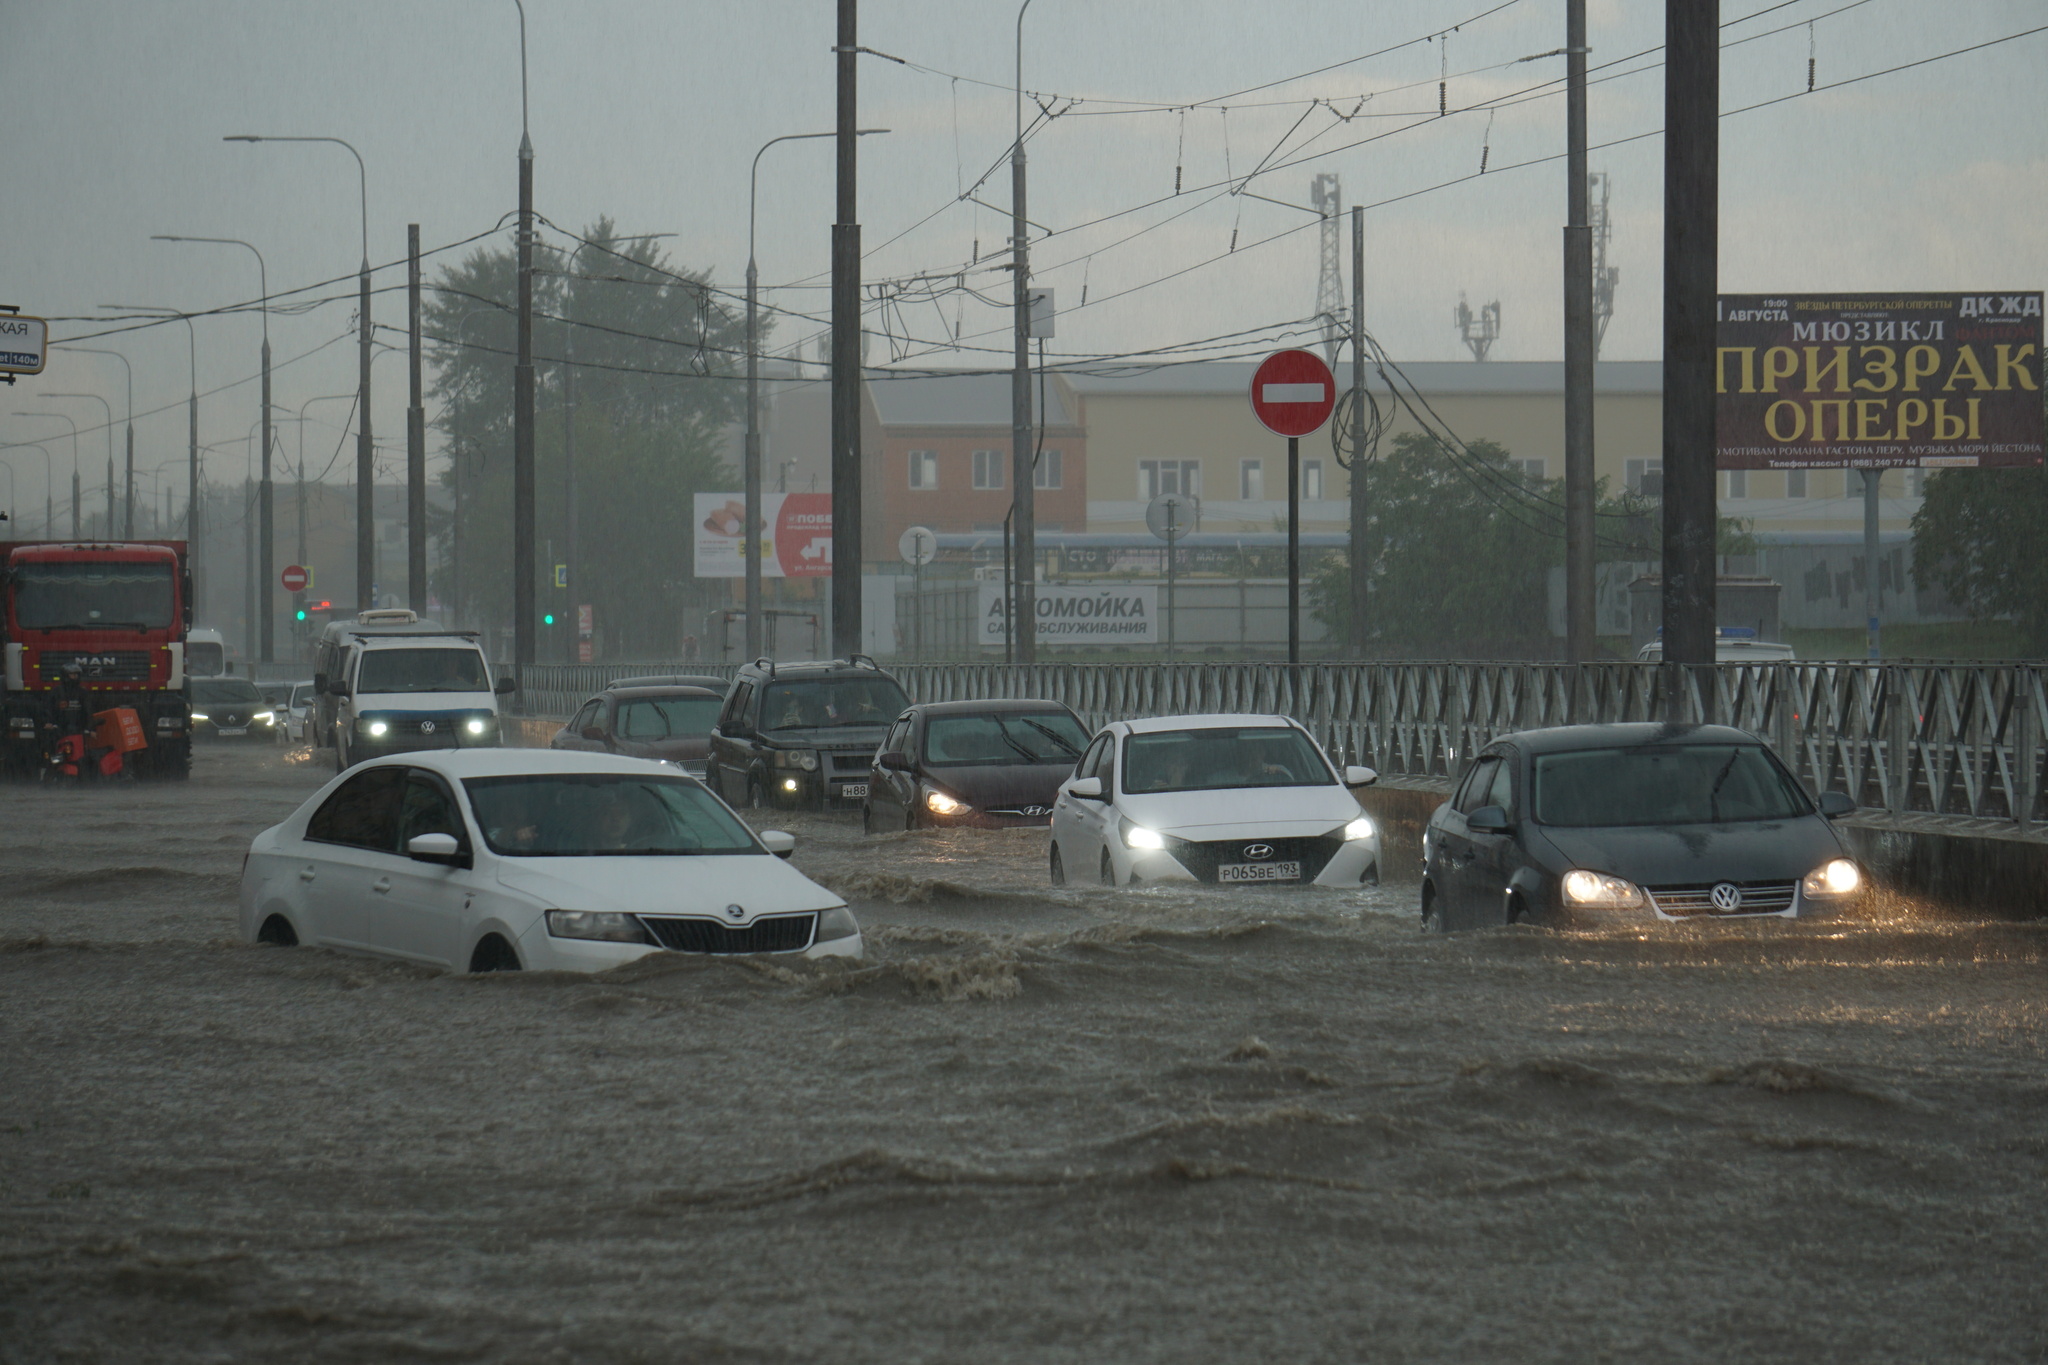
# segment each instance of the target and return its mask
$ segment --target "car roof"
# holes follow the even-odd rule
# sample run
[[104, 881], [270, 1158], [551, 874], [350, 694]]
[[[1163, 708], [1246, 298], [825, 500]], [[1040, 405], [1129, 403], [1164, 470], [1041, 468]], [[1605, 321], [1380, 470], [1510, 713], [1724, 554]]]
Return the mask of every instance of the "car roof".
[[1495, 742], [1510, 742], [1530, 753], [1550, 753], [1603, 748], [1626, 748], [1646, 745], [1729, 744], [1761, 745], [1760, 739], [1749, 733], [1729, 726], [1643, 722], [1631, 722], [1549, 727], [1500, 736]]
[[978, 700], [961, 700], [918, 704], [910, 708], [929, 716], [968, 714], [986, 714], [992, 712], [1014, 712], [1071, 714], [1070, 709], [1060, 702], [1042, 699], [993, 698]]
[[722, 695], [729, 686], [728, 680], [712, 675], [671, 674], [667, 675], [645, 675], [612, 679], [603, 690], [614, 691], [624, 688], [668, 686], [679, 687], [701, 687], [716, 691]]
[[618, 699], [637, 699], [671, 697], [709, 697], [715, 700], [722, 699], [723, 691], [695, 685], [638, 685], [625, 687], [615, 686], [606, 688], [601, 695], [608, 695]]
[[546, 749], [505, 747], [419, 751], [388, 756], [365, 763], [361, 767], [414, 766], [432, 770], [453, 778], [535, 775], [566, 773], [603, 773], [683, 775], [681, 769], [658, 761], [597, 753]]
[[475, 636], [436, 629], [429, 632], [406, 634], [380, 632], [363, 635], [357, 642], [366, 650], [393, 648], [418, 648], [424, 645], [468, 649], [481, 652], [481, 647]]
[[754, 661], [743, 665], [739, 671], [741, 676], [779, 680], [785, 677], [798, 678], [813, 678], [837, 674], [847, 674], [868, 677], [882, 677], [897, 682], [894, 676], [871, 661], [862, 662], [840, 659], [784, 662]]
[[1268, 714], [1209, 713], [1192, 715], [1153, 717], [1121, 722], [1127, 731], [1134, 734], [1173, 730], [1217, 728], [1266, 727], [1302, 728], [1290, 717]]

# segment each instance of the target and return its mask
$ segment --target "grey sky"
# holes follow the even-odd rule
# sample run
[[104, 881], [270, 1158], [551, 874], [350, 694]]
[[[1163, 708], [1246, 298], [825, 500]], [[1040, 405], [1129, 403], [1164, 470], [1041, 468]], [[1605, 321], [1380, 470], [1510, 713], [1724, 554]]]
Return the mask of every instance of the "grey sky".
[[[1034, 250], [1034, 266], [1060, 294], [1059, 352], [1109, 355], [1281, 324], [1313, 312], [1317, 241], [1309, 214], [1201, 187], [1247, 173], [1320, 96], [1354, 120], [1312, 110], [1279, 160], [1311, 159], [1250, 183], [1252, 191], [1301, 205], [1316, 171], [1341, 175], [1345, 203], [1382, 201], [1477, 173], [1484, 147], [1489, 174], [1369, 211], [1368, 322], [1397, 357], [1452, 360], [1463, 354], [1450, 318], [1459, 293], [1503, 302], [1502, 360], [1556, 356], [1563, 163], [1512, 167], [1562, 150], [1563, 98], [1538, 98], [1491, 113], [1455, 111], [1562, 75], [1559, 58], [1499, 66], [1562, 45], [1563, 0], [1516, 0], [1449, 37], [1193, 109], [1134, 111], [1110, 101], [1193, 104], [1413, 39], [1494, 8], [1501, 0], [1034, 0], [1025, 22], [1025, 87], [1081, 100], [1030, 142], [1031, 218], [1058, 231]], [[49, 317], [90, 314], [101, 301], [213, 307], [256, 295], [255, 261], [239, 249], [150, 242], [160, 232], [248, 238], [266, 253], [273, 293], [354, 272], [360, 253], [355, 162], [339, 147], [225, 145], [225, 133], [327, 134], [352, 140], [367, 160], [372, 263], [398, 261], [412, 220], [429, 248], [488, 231], [514, 207], [519, 110], [516, 10], [507, 0], [0, 0], [0, 171], [9, 192], [0, 300]], [[1723, 120], [1722, 279], [1725, 290], [2039, 288], [2048, 270], [2041, 35]], [[538, 211], [571, 230], [609, 212], [624, 232], [672, 232], [671, 257], [737, 289], [744, 273], [748, 160], [766, 137], [832, 126], [831, 1], [527, 0]], [[960, 202], [886, 247], [1003, 155], [1012, 115], [1008, 85], [1016, 9], [1010, 0], [867, 0], [861, 41], [965, 80], [864, 58], [860, 119], [894, 133], [862, 141], [862, 208], [870, 280], [959, 270], [989, 298], [1003, 297], [1003, 273], [970, 265], [1000, 247], [1004, 214]], [[1726, 30], [1728, 39], [1794, 26], [1724, 52], [1724, 109], [1805, 90], [1810, 40], [1821, 85], [2048, 24], [2048, 0], [1798, 0]], [[760, 265], [776, 303], [823, 317], [832, 200], [831, 142], [777, 146], [762, 162]], [[1623, 274], [1607, 359], [1657, 354], [1661, 141], [1650, 136], [1592, 154], [1614, 178], [1614, 260]], [[335, 303], [271, 321], [279, 362], [331, 345], [277, 373], [279, 408], [354, 388], [351, 281]], [[138, 423], [139, 465], [183, 451], [186, 335], [179, 324], [111, 340], [135, 362], [137, 410], [178, 407]], [[1002, 364], [997, 352], [931, 350], [956, 325], [970, 345], [1006, 350], [1006, 315], [958, 294], [902, 310], [924, 364]], [[1653, 132], [1661, 123], [1662, 71], [1652, 68], [1592, 88], [1594, 143]], [[119, 365], [78, 356], [0, 396], [0, 442], [39, 438], [62, 425], [6, 416], [42, 390], [93, 387], [121, 406]], [[1663, 7], [1648, 0], [1591, 0], [1595, 66], [1658, 45]], [[199, 323], [201, 390], [253, 376], [259, 323], [236, 317]], [[253, 382], [204, 401], [202, 442], [239, 442], [255, 417]], [[396, 357], [376, 364], [379, 442], [403, 434], [404, 366]], [[348, 405], [321, 404], [307, 444], [331, 453]], [[1345, 150], [1435, 111], [1442, 70], [1452, 115]], [[21, 500], [41, 497], [41, 460], [17, 461]], [[1084, 223], [1171, 194], [1177, 161], [1187, 193], [1089, 228]], [[377, 321], [403, 327], [403, 293], [378, 295]], [[1722, 0], [1724, 21], [1770, 9], [1777, 0]], [[239, 474], [240, 445], [210, 459], [215, 479]], [[1009, 204], [1005, 169], [980, 194], [1000, 210]], [[86, 428], [100, 425], [96, 404], [58, 403]]]

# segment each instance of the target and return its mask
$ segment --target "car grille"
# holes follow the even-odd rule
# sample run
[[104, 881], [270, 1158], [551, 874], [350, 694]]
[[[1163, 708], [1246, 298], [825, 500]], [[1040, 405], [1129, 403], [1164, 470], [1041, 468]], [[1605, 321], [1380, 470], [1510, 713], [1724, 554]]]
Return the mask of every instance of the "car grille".
[[403, 716], [389, 715], [381, 717], [388, 726], [387, 736], [406, 736], [453, 743], [465, 718], [460, 716], [426, 715], [415, 714]]
[[211, 725], [220, 729], [246, 729], [251, 723], [253, 716], [251, 711], [240, 709], [231, 711], [215, 708], [208, 713]]
[[[1342, 836], [1323, 836], [1303, 838], [1240, 838], [1222, 841], [1194, 842], [1166, 836], [1166, 850], [1201, 882], [1218, 882], [1218, 865], [1254, 862], [1300, 861], [1302, 869], [1302, 882], [1316, 878], [1343, 845]], [[1268, 847], [1273, 851], [1264, 858], [1248, 857], [1246, 849], [1254, 846]]]
[[1648, 890], [1656, 909], [1665, 915], [1676, 917], [1781, 914], [1793, 906], [1797, 883], [1787, 882], [1732, 882], [1741, 892], [1740, 905], [1724, 910], [1714, 904], [1712, 894], [1715, 884], [1704, 885], [1652, 887]]
[[829, 754], [831, 770], [834, 774], [866, 774], [870, 769], [873, 754], [871, 750], [833, 752]]
[[1013, 818], [1049, 818], [1052, 813], [1051, 804], [1037, 805], [1027, 804], [998, 807], [991, 807], [986, 810], [989, 815]]
[[749, 925], [731, 926], [710, 918], [641, 916], [642, 921], [661, 947], [674, 951], [709, 954], [734, 954], [796, 952], [811, 946], [817, 917], [814, 911], [801, 914], [766, 916]]
[[97, 682], [146, 682], [150, 675], [150, 650], [111, 650], [90, 652], [42, 652], [39, 661], [39, 675], [45, 686], [60, 683], [65, 668], [75, 662], [80, 666], [84, 683], [89, 686]]

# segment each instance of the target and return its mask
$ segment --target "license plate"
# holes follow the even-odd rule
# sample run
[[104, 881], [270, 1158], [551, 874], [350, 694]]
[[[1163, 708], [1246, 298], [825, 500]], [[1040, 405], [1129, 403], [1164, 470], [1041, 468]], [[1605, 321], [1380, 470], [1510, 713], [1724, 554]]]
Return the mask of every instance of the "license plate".
[[1225, 883], [1299, 881], [1301, 877], [1301, 864], [1297, 861], [1280, 861], [1276, 862], [1226, 865], [1220, 865], [1218, 869], [1219, 881]]
[[866, 782], [840, 784], [838, 790], [840, 796], [844, 799], [863, 799], [867, 797], [869, 788]]
[[244, 735], [248, 732], [246, 728], [219, 728], [218, 733], [223, 736], [239, 736]]

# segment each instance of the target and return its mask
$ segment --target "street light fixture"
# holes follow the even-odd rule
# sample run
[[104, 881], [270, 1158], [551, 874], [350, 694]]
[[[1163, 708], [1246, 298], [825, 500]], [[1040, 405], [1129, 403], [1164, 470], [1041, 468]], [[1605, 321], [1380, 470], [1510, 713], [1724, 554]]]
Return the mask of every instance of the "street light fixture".
[[53, 465], [47, 448], [39, 443], [23, 442], [0, 446], [0, 449], [34, 449], [41, 453], [45, 461], [46, 469], [46, 504], [43, 534], [46, 539], [54, 536], [53, 503], [52, 491], [53, 479]]
[[65, 413], [15, 410], [13, 415], [18, 416], [50, 418], [65, 421], [70, 428], [74, 465], [72, 480], [72, 516], [71, 537], [76, 540], [80, 534], [80, 489], [78, 468], [79, 462], [76, 423]]
[[[126, 377], [126, 465], [123, 539], [133, 540], [135, 535], [133, 506], [135, 490], [132, 368], [124, 354], [109, 349], [81, 347], [67, 344], [53, 349], [111, 357], [121, 361]], [[110, 538], [113, 533], [110, 516], [108, 531]]]
[[105, 534], [110, 540], [113, 534], [114, 505], [113, 458], [113, 422], [110, 404], [97, 394], [84, 393], [39, 391], [37, 397], [95, 401], [101, 405], [106, 415], [105, 429], [107, 440], [107, 513]]
[[188, 494], [185, 531], [188, 544], [188, 567], [192, 579], [195, 610], [199, 595], [200, 572], [199, 565], [199, 493], [200, 475], [196, 378], [196, 332], [190, 315], [178, 310], [160, 306], [103, 304], [96, 307], [140, 314], [152, 314], [178, 318], [188, 327], [188, 363], [190, 378], [190, 395], [188, 401]]

